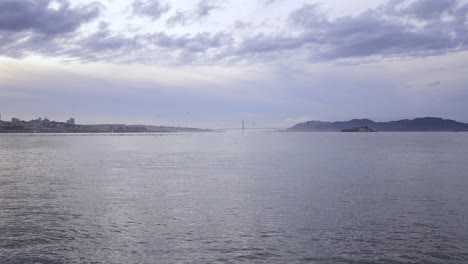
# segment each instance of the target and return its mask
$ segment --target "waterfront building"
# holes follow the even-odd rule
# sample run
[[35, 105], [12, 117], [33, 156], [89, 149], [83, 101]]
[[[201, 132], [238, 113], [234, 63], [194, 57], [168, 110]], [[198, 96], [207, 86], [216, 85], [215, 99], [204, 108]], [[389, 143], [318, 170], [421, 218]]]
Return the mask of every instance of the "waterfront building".
[[70, 125], [75, 125], [75, 119], [73, 118], [71, 118], [65, 122]]

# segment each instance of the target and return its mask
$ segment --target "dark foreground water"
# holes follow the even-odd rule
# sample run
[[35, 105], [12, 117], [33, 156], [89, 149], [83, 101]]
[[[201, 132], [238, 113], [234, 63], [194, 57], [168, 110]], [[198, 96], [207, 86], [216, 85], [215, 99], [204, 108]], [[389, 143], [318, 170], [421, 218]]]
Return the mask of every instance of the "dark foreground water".
[[185, 135], [113, 136], [34, 136], [0, 135], [0, 263], [468, 263], [468, 133], [292, 133], [212, 133]]

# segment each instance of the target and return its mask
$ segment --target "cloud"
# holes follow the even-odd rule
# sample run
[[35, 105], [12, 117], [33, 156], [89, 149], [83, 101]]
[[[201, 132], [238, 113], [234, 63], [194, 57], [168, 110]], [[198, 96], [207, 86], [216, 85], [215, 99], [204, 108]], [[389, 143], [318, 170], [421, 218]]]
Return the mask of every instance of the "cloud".
[[73, 34], [78, 31], [81, 25], [92, 21], [100, 16], [103, 5], [97, 2], [85, 5], [71, 6], [69, 1], [63, 0], [59, 1], [43, 0], [28, 0], [22, 1], [2, 0], [0, 4], [0, 54], [11, 57], [20, 57], [25, 55], [25, 53], [33, 53], [46, 54], [52, 56], [58, 56], [64, 52], [64, 48], [72, 42], [75, 36]]
[[183, 26], [199, 21], [209, 16], [213, 10], [218, 9], [220, 6], [215, 5], [213, 1], [209, 0], [202, 0], [198, 2], [198, 3], [195, 9], [190, 11], [185, 11], [177, 10], [174, 15], [167, 19], [166, 23], [170, 26], [180, 25]]
[[177, 10], [175, 14], [168, 18], [166, 22], [169, 26], [174, 26], [178, 24], [184, 26], [191, 20], [192, 20], [192, 17], [188, 11], [185, 11]]
[[231, 35], [223, 32], [214, 33], [204, 32], [193, 34], [168, 34], [164, 32], [159, 32], [148, 34], [143, 34], [132, 36], [128, 36], [112, 31], [104, 24], [98, 31], [89, 35], [81, 40], [70, 48], [63, 50], [64, 53], [79, 61], [88, 62], [104, 61], [114, 63], [130, 63], [151, 64], [159, 60], [160, 64], [170, 63], [171, 64], [203, 64], [212, 63], [220, 58], [217, 50], [222, 48], [233, 41]]
[[[99, 27], [86, 27], [86, 30], [78, 30], [81, 26], [94, 20], [100, 16], [103, 6], [97, 2], [85, 5], [72, 5], [69, 0], [28, 0], [22, 1], [0, 0], [0, 55], [19, 58], [28, 54], [37, 54], [60, 57], [80, 61], [133, 62], [162, 64], [181, 63], [192, 64], [205, 63], [210, 64], [233, 63], [244, 61], [255, 63], [260, 61], [288, 59], [310, 62], [330, 61], [340, 59], [356, 59], [368, 61], [374, 58], [401, 57], [417, 57], [439, 55], [468, 50], [468, 5], [456, 0], [390, 0], [386, 3], [357, 15], [331, 18], [318, 4], [305, 4], [291, 11], [282, 25], [272, 29], [260, 26], [252, 21], [244, 21], [236, 20], [235, 26], [195, 31], [188, 33], [182, 30], [154, 30], [150, 28], [139, 32], [119, 31], [117, 26], [109, 26], [102, 22]], [[166, 21], [168, 26], [187, 25], [202, 21], [220, 7], [215, 0], [200, 0], [193, 9], [183, 10], [175, 10]], [[169, 12], [170, 6], [158, 0], [133, 0], [131, 5], [134, 15], [148, 16], [154, 21]]]
[[435, 82], [431, 82], [426, 85], [430, 86], [437, 86], [441, 85], [441, 82], [439, 81], [433, 81]]
[[159, 47], [173, 49], [183, 49], [187, 51], [198, 52], [202, 52], [208, 49], [213, 48], [218, 48], [231, 41], [230, 35], [221, 32], [214, 34], [206, 33], [200, 33], [193, 35], [168, 35], [162, 32], [149, 35], [147, 39], [150, 43], [154, 44]]
[[408, 1], [398, 0], [391, 0], [387, 5], [385, 11], [390, 14], [400, 16], [408, 16], [420, 20], [432, 20], [435, 18], [439, 18], [445, 13], [453, 13], [457, 7], [459, 1], [455, 0], [439, 0], [435, 1], [431, 0], [421, 0], [414, 2], [408, 3]]
[[279, 0], [263, 0], [264, 5], [267, 6], [273, 4], [277, 2], [279, 2]]
[[252, 27], [251, 23], [239, 20], [236, 20], [234, 24], [234, 28], [237, 29], [245, 29], [250, 27], [251, 25]]
[[24, 1], [8, 0], [4, 0], [0, 2], [0, 30], [5, 32], [20, 32], [29, 31], [46, 35], [52, 35], [68, 33], [76, 31], [82, 24], [90, 21], [98, 17], [102, 6], [98, 2], [86, 5], [82, 5], [74, 8], [70, 7], [70, 3], [64, 0], [57, 2], [59, 7], [55, 8], [51, 7], [52, 0], [28, 0]]
[[202, 0], [198, 3], [197, 8], [195, 11], [195, 16], [198, 20], [199, 19], [209, 16], [212, 10], [219, 8], [220, 7], [216, 5], [212, 2], [214, 1], [206, 0]]
[[[165, 32], [158, 32], [147, 34], [127, 34], [114, 30], [106, 23], [100, 22], [96, 31], [77, 32], [80, 25], [91, 21], [99, 16], [102, 5], [96, 3], [72, 7], [68, 1], [59, 1], [60, 5], [56, 9], [51, 6], [52, 1], [38, 1], [0, 1], [0, 54], [9, 57], [21, 57], [31, 54], [39, 54], [54, 57], [61, 57], [71, 61], [89, 62], [102, 61], [116, 63], [154, 63], [154, 61], [176, 63], [206, 63], [213, 60], [219, 54], [211, 50], [221, 48], [232, 41], [230, 34], [222, 32], [213, 33], [201, 32], [190, 34], [169, 34]], [[199, 5], [196, 17], [207, 16], [212, 7], [202, 0]], [[134, 7], [145, 9], [144, 5], [148, 4], [152, 7], [156, 7], [156, 2], [148, 2], [134, 1]], [[211, 54], [201, 54], [209, 51]], [[150, 7], [147, 11], [153, 10]]]
[[468, 33], [467, 24], [468, 5], [459, 5], [457, 0], [443, 0], [439, 1], [419, 0], [413, 2], [402, 0], [391, 0], [390, 2], [375, 9], [371, 9], [357, 16], [350, 16], [331, 19], [321, 10], [319, 5], [306, 4], [290, 13], [288, 20], [293, 33], [279, 34], [269, 34], [259, 33], [244, 40], [237, 51], [238, 56], [249, 55], [259, 56], [263, 53], [297, 51], [302, 50], [309, 53], [312, 60], [317, 61], [376, 56], [403, 56], [408, 57], [438, 55], [468, 49]]
[[134, 51], [142, 48], [142, 44], [139, 38], [126, 36], [122, 34], [113, 32], [108, 28], [108, 24], [100, 22], [98, 31], [81, 38], [73, 41], [73, 43], [62, 48], [63, 52], [69, 56], [76, 58], [81, 61], [103, 61], [118, 62], [129, 61], [129, 56]]
[[160, 1], [156, 0], [136, 0], [132, 3], [133, 13], [135, 15], [141, 15], [149, 17], [153, 20], [158, 20], [163, 14], [167, 13], [170, 9], [170, 5], [168, 4], [162, 4]]

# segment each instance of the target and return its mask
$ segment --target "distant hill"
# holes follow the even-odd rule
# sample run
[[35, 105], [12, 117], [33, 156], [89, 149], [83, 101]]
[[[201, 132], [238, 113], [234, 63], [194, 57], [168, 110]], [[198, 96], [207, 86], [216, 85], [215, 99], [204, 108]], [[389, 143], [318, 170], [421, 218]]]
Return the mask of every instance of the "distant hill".
[[140, 125], [135, 125], [113, 124], [100, 124], [98, 125], [81, 125], [92, 130], [102, 132], [111, 132], [109, 131], [118, 132], [153, 132], [157, 133], [178, 132], [208, 132], [212, 130], [206, 129], [201, 129], [184, 127], [162, 126]]
[[299, 123], [288, 129], [286, 131], [298, 132], [302, 131], [307, 132], [336, 132], [357, 127], [366, 127], [380, 131], [389, 132], [413, 132], [448, 131], [468, 131], [468, 124], [459, 122], [452, 120], [433, 117], [426, 117], [422, 118], [418, 118], [410, 120], [408, 119], [396, 121], [384, 122], [377, 122], [367, 119], [355, 119], [348, 121], [327, 122], [317, 121], [310, 121], [303, 123]]
[[163, 133], [186, 132], [209, 132], [214, 130], [183, 127], [161, 126], [137, 125], [113, 124], [80, 125], [67, 122], [66, 123], [62, 122], [51, 121], [47, 119], [39, 119], [27, 121], [21, 120], [14, 118], [11, 122], [7, 121], [0, 121], [0, 133], [152, 133]]
[[134, 128], [141, 128], [146, 129], [150, 132], [210, 132], [214, 131], [210, 129], [202, 129], [196, 128], [184, 127], [176, 126], [178, 127], [170, 126], [160, 126], [142, 125], [131, 125], [127, 127]]

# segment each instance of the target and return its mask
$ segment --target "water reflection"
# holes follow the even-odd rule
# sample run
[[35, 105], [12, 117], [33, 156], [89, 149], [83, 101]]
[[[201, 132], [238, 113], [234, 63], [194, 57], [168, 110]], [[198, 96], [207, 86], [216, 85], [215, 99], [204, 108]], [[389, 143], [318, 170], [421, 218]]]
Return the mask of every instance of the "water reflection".
[[0, 263], [206, 263], [210, 262], [255, 263], [419, 263], [463, 263], [468, 261], [466, 242], [468, 238], [467, 177], [468, 135], [461, 133], [379, 133], [354, 135], [337, 133], [295, 134], [276, 133], [206, 134], [157, 136], [145, 135], [128, 137], [100, 136], [73, 137], [51, 136], [0, 136]]

